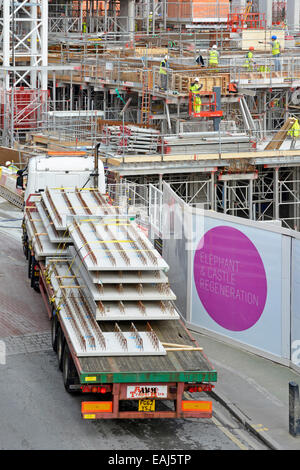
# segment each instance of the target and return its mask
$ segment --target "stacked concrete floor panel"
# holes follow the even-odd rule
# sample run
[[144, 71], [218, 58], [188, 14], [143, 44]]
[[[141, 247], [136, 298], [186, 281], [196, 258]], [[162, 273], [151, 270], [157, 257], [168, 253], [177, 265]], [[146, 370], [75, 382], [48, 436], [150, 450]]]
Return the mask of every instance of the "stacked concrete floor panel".
[[[25, 217], [27, 230], [30, 236], [30, 241], [41, 260], [44, 260], [47, 278], [53, 293], [52, 301], [56, 310], [67, 331], [77, 356], [128, 355], [165, 355], [166, 351], [154, 332], [149, 322], [155, 320], [175, 320], [179, 318], [172, 301], [176, 298], [169, 285], [167, 276], [168, 266], [161, 256], [155, 249], [145, 234], [128, 214], [124, 214], [120, 207], [112, 206], [104, 196], [96, 190], [62, 189], [51, 190], [47, 188], [37, 202], [34, 211], [28, 210]], [[113, 327], [111, 332], [101, 331], [100, 322], [111, 322]], [[139, 331], [138, 324], [132, 323], [142, 321], [144, 325], [147, 321], [147, 331]], [[126, 328], [122, 327], [122, 322], [126, 322]]]

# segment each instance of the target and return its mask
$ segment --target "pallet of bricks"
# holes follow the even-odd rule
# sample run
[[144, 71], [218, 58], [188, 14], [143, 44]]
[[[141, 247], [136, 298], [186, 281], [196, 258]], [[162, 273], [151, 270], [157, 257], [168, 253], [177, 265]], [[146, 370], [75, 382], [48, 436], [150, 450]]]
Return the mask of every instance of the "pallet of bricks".
[[189, 93], [191, 84], [197, 76], [199, 79], [199, 83], [203, 85], [202, 91], [212, 92], [214, 87], [221, 87], [221, 93], [224, 95], [228, 93], [228, 85], [230, 81], [230, 77], [229, 73], [212, 74], [208, 74], [202, 75], [200, 71], [194, 71], [190, 72], [177, 72], [173, 73], [172, 78], [172, 83], [171, 88], [181, 93]]

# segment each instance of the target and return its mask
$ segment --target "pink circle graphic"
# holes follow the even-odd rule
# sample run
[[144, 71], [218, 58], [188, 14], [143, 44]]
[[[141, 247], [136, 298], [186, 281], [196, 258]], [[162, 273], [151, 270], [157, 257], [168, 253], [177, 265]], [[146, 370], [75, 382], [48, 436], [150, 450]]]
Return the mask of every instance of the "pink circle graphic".
[[255, 246], [245, 234], [235, 228], [224, 226], [219, 226], [208, 231], [199, 242], [194, 258], [194, 278], [198, 295], [206, 311], [215, 322], [224, 328], [233, 331], [241, 331], [251, 328], [259, 319], [263, 312], [267, 296], [267, 280], [263, 262]]

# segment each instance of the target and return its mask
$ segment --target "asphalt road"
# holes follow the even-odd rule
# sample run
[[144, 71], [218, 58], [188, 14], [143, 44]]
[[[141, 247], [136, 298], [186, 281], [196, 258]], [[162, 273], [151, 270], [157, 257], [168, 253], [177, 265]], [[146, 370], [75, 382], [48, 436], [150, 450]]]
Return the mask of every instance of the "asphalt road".
[[63, 386], [62, 375], [58, 368], [56, 356], [50, 345], [50, 326], [41, 297], [31, 289], [27, 277], [27, 264], [22, 252], [20, 227], [22, 214], [0, 198], [0, 338], [6, 349], [5, 365], [0, 359], [0, 449], [27, 450], [47, 449], [66, 450], [80, 449], [131, 450], [229, 450], [264, 449], [264, 446], [242, 428], [218, 403], [214, 403], [214, 417], [210, 420], [185, 419], [181, 420], [119, 420], [87, 421], [81, 420], [80, 409], [81, 397], [67, 394]]

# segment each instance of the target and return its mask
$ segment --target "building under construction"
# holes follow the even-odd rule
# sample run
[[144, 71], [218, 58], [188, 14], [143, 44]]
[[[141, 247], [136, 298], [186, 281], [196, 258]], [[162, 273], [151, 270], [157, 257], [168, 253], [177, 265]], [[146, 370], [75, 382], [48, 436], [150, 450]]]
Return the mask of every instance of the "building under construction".
[[[263, 0], [170, 1], [166, 0], [90, 0], [83, 1], [58, 0], [0, 1], [0, 26], [1, 30], [0, 121], [2, 148], [11, 149], [14, 161], [22, 165], [27, 156], [49, 151], [82, 150], [97, 155], [104, 161], [108, 182], [130, 182], [142, 191], [145, 184], [150, 183], [159, 189], [165, 180], [185, 202], [223, 213], [260, 221], [281, 220], [282, 226], [300, 230], [300, 140], [297, 132], [292, 129], [300, 114], [300, 6], [296, 0], [277, 1]], [[201, 106], [196, 110], [190, 87], [199, 78]], [[275, 35], [280, 45], [280, 55], [276, 58], [272, 52], [272, 39]], [[212, 49], [218, 53], [217, 64], [209, 63]], [[253, 54], [249, 60], [249, 47]], [[201, 54], [202, 62], [196, 60]]]

